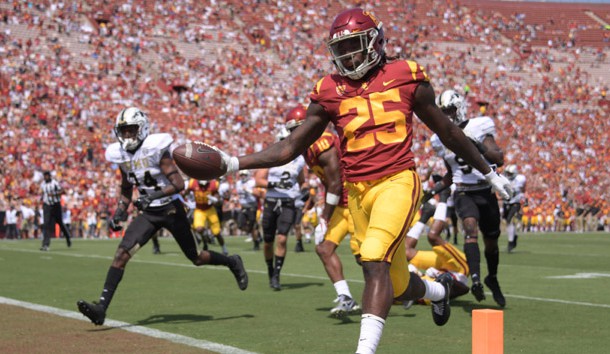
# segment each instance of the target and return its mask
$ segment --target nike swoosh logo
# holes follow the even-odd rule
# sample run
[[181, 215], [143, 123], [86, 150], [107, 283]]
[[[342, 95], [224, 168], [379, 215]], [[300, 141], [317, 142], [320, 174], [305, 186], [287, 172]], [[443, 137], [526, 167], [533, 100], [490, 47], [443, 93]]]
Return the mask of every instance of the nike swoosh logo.
[[382, 82], [383, 86], [387, 86], [396, 80], [394, 79], [386, 82], [384, 80], [383, 84]]

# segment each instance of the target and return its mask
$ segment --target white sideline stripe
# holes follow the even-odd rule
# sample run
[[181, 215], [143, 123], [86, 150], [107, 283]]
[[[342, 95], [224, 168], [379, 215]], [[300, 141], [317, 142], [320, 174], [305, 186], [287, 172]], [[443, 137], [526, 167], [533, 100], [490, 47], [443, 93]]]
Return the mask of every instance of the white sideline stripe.
[[[505, 297], [527, 300], [547, 302], [563, 303], [565, 304], [585, 306], [605, 308], [610, 308], [610, 305], [606, 304], [597, 304], [585, 302], [578, 302], [558, 299], [531, 297], [520, 295], [516, 295], [504, 294]], [[102, 256], [79, 254], [68, 252], [53, 252], [48, 254], [49, 256], [56, 255], [69, 256], [83, 258], [94, 258], [111, 260], [114, 258], [107, 256]], [[131, 262], [171, 266], [176, 266], [190, 268], [196, 268], [190, 264], [182, 264], [167, 262], [151, 261], [139, 260], [134, 258], [129, 261]], [[282, 273], [282, 276], [297, 277], [302, 278], [328, 281], [328, 277], [289, 273]], [[0, 250], [24, 252], [41, 254], [41, 252], [28, 249], [22, 249], [6, 248], [0, 247]], [[247, 269], [248, 273], [254, 273], [267, 275], [267, 270], [262, 271]], [[363, 279], [345, 279], [350, 283], [364, 283]], [[224, 267], [203, 267], [204, 269], [211, 270], [224, 270]], [[486, 294], [491, 296], [492, 292], [486, 292]]]
[[[254, 354], [256, 353], [221, 344], [180, 335], [140, 326], [134, 325], [120, 321], [106, 319], [104, 325], [155, 338], [167, 340], [176, 343], [207, 350], [225, 354]], [[16, 306], [32, 310], [51, 314], [82, 321], [91, 322], [80, 313], [32, 303], [20, 301], [0, 296], [0, 304], [4, 304]]]

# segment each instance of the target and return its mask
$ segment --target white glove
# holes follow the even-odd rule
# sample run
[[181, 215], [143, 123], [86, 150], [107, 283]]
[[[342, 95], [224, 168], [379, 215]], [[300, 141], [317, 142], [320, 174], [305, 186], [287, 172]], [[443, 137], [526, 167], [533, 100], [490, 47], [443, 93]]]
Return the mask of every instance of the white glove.
[[428, 277], [435, 279], [441, 274], [442, 274], [439, 270], [433, 267], [431, 267], [427, 269], [425, 273]]
[[233, 156], [231, 156], [217, 147], [213, 146], [211, 147], [215, 150], [220, 154], [224, 164], [226, 166], [226, 170], [225, 175], [229, 175], [234, 173], [238, 171], [239, 169], [239, 161], [237, 157]]
[[212, 196], [208, 196], [208, 205], [212, 205], [217, 203], [220, 200], [216, 197]]
[[509, 200], [513, 194], [513, 190], [510, 181], [503, 176], [497, 174], [494, 170], [485, 175], [486, 180], [490, 183], [494, 191], [498, 192], [503, 199]]
[[324, 241], [327, 230], [327, 224], [325, 219], [321, 217], [318, 224], [315, 228], [314, 233], [314, 239], [315, 245], [319, 245], [320, 244]]

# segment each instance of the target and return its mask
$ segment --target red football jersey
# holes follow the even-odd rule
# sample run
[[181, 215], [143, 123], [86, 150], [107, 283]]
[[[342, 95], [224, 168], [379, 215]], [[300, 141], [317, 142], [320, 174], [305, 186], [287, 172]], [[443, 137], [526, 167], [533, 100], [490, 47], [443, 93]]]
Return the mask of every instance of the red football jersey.
[[414, 61], [398, 60], [386, 64], [365, 81], [355, 81], [337, 74], [328, 75], [318, 81], [310, 96], [311, 101], [321, 105], [330, 115], [339, 135], [342, 163], [347, 181], [352, 182], [374, 180], [415, 166], [412, 145], [412, 126], [414, 94], [419, 83], [430, 81], [423, 68]]
[[208, 203], [208, 196], [212, 195], [218, 190], [219, 184], [217, 180], [212, 180], [204, 187], [200, 185], [198, 180], [194, 179], [190, 179], [189, 184], [189, 190], [193, 191], [195, 199], [196, 207], [197, 209], [206, 210], [213, 206]]
[[[304, 155], [306, 163], [310, 169], [314, 172], [314, 174], [320, 178], [325, 187], [327, 186], [323, 167], [319, 164], [319, 156], [326, 151], [334, 147], [340, 161], [340, 154], [338, 138], [335, 134], [327, 130], [309, 147]], [[346, 188], [342, 188], [342, 193], [339, 205], [343, 207], [347, 206], [348, 192]], [[344, 184], [345, 180], [343, 169], [341, 169], [341, 183]]]

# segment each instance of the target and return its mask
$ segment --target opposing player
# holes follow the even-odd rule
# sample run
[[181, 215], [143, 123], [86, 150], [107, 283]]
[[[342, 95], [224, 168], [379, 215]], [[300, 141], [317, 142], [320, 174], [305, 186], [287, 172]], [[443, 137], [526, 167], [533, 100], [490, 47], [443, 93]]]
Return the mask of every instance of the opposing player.
[[357, 353], [371, 353], [375, 351], [381, 337], [385, 321], [393, 302], [426, 297], [433, 301], [432, 312], [434, 322], [441, 326], [448, 321], [450, 313], [449, 301], [451, 277], [445, 277], [430, 286], [418, 277], [410, 277], [407, 267], [403, 238], [419, 206], [421, 183], [416, 171], [412, 149], [413, 112], [432, 130], [438, 134], [443, 142], [472, 166], [480, 170], [488, 181], [507, 198], [509, 182], [491, 169], [474, 146], [457, 126], [452, 123], [435, 104], [434, 91], [423, 68], [414, 61], [398, 60], [387, 57], [384, 49], [386, 41], [382, 24], [370, 13], [357, 7], [340, 13], [331, 24], [327, 45], [333, 62], [339, 73], [326, 76], [317, 82], [311, 94], [306, 120], [285, 139], [253, 154], [237, 157], [221, 152], [229, 174], [241, 169], [265, 168], [285, 164], [301, 154], [321, 136], [330, 121], [335, 125], [340, 140], [341, 164], [345, 174], [348, 191], [348, 206], [354, 220], [355, 232], [354, 236], [359, 245], [365, 284], [362, 300], [362, 318]]
[[254, 250], [260, 250], [260, 239], [258, 222], [257, 218], [257, 214], [260, 196], [257, 190], [255, 180], [250, 175], [248, 171], [239, 171], [239, 178], [236, 182], [236, 190], [239, 198], [240, 210], [237, 223], [240, 230], [244, 231], [252, 238]]
[[[347, 208], [347, 189], [343, 189], [344, 177], [340, 165], [340, 156], [338, 148], [339, 141], [336, 135], [331, 131], [327, 129], [306, 151], [303, 155], [308, 166], [318, 177], [324, 186], [326, 195], [324, 208], [314, 232], [315, 236], [316, 251], [337, 293], [336, 304], [330, 311], [332, 317], [340, 317], [360, 310], [360, 306], [354, 300], [344, 276], [341, 260], [336, 252], [338, 246], [348, 233], [354, 234], [353, 220]], [[303, 106], [297, 106], [289, 111], [286, 117], [286, 128], [291, 132], [304, 122], [307, 112]], [[359, 250], [353, 250], [357, 256]]]
[[[294, 201], [300, 196], [302, 187], [306, 180], [305, 169], [305, 161], [300, 155], [285, 165], [269, 168], [265, 168], [255, 171], [256, 186], [266, 188], [262, 218], [262, 223], [264, 247], [264, 257], [267, 265], [270, 287], [276, 291], [281, 290], [280, 275], [286, 256], [288, 231], [295, 225], [297, 212]], [[284, 139], [285, 135], [281, 135], [278, 140]]]
[[516, 233], [516, 226], [521, 208], [521, 202], [523, 201], [526, 188], [526, 183], [527, 179], [523, 174], [519, 174], [516, 165], [512, 164], [505, 167], [504, 174], [511, 183], [514, 194], [510, 200], [504, 202], [503, 207], [503, 217], [506, 222], [508, 242], [508, 253], [512, 252], [517, 245], [517, 240], [518, 236]]
[[120, 223], [127, 220], [127, 210], [130, 205], [134, 186], [138, 189], [140, 196], [133, 204], [141, 211], [129, 224], [115, 254], [107, 275], [99, 301], [91, 303], [79, 300], [77, 304], [79, 311], [97, 325], [102, 325], [115, 292], [123, 276], [126, 265], [136, 252], [149, 241], [153, 234], [163, 227], [169, 230], [186, 257], [196, 266], [208, 265], [223, 265], [231, 270], [241, 290], [245, 290], [248, 285], [248, 277], [242, 261], [239, 255], [226, 256], [212, 251], [197, 251], [197, 246], [191, 231], [184, 207], [178, 198], [178, 193], [184, 188], [185, 184], [170, 154], [170, 147], [173, 141], [169, 134], [149, 134], [149, 121], [147, 115], [137, 108], [131, 107], [122, 110], [118, 115], [114, 129], [118, 142], [109, 145], [106, 151], [106, 159], [110, 162], [118, 165], [121, 173], [121, 193], [116, 211], [110, 221], [111, 228], [116, 231], [122, 228]]
[[[480, 229], [483, 236], [485, 247], [485, 257], [487, 261], [488, 275], [484, 281], [490, 289], [497, 304], [504, 308], [506, 302], [499, 285], [497, 278], [499, 259], [498, 239], [500, 235], [500, 212], [497, 197], [488, 178], [444, 144], [437, 134], [431, 137], [431, 143], [437, 154], [445, 160], [448, 172], [444, 178], [445, 185], [456, 184], [456, 190], [454, 194], [456, 210], [458, 215], [462, 222], [465, 236], [464, 251], [467, 258], [472, 281], [471, 292], [479, 302], [485, 299], [484, 289], [480, 277], [480, 252], [478, 244], [478, 233]], [[495, 126], [491, 118], [484, 116], [470, 119], [466, 119], [466, 103], [463, 96], [452, 90], [446, 90], [438, 98], [438, 105], [464, 133], [473, 143], [490, 168], [503, 165], [503, 151], [496, 144], [494, 137], [496, 133]], [[510, 183], [506, 188], [511, 189]], [[508, 182], [506, 178], [501, 179]]]

